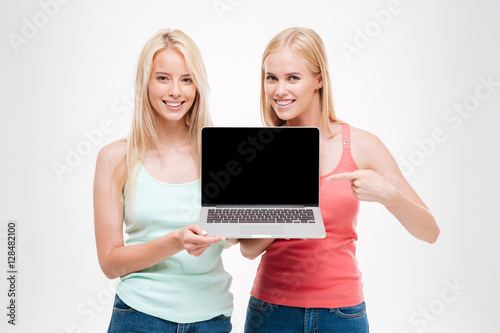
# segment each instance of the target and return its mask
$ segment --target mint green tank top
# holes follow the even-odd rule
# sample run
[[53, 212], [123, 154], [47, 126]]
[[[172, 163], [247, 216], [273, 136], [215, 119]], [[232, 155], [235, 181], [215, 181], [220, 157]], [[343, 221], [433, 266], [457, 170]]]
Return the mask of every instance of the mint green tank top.
[[[231, 316], [233, 309], [233, 296], [229, 290], [232, 280], [231, 276], [225, 270], [220, 256], [226, 241], [222, 241], [212, 245], [199, 257], [191, 256], [184, 250], [169, 258], [149, 268], [122, 277], [117, 287], [117, 294], [126, 304], [141, 312], [173, 322], [182, 323], [189, 323], [207, 320], [220, 315]], [[130, 223], [129, 208], [129, 197], [125, 195], [125, 213], [124, 217], [127, 235], [126, 244], [131, 245], [142, 243], [159, 237], [189, 224], [198, 224], [201, 205], [200, 182], [196, 181], [180, 184], [167, 184], [152, 177], [142, 165], [137, 180], [134, 199], [134, 220]]]

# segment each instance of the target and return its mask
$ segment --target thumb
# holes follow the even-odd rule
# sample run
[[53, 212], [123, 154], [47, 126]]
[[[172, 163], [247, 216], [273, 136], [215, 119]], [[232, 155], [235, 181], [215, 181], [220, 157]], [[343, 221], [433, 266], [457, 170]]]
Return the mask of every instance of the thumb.
[[207, 233], [201, 226], [193, 224], [190, 224], [185, 227], [193, 232], [193, 233], [204, 236], [208, 234]]

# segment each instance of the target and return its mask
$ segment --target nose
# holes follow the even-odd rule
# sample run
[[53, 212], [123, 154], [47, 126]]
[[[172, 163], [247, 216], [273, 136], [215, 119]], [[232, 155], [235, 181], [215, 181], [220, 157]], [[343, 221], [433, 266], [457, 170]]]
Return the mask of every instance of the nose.
[[277, 97], [284, 97], [288, 94], [288, 90], [286, 84], [286, 82], [280, 81], [276, 90], [276, 93]]
[[168, 96], [173, 98], [175, 99], [179, 97], [181, 93], [180, 92], [180, 87], [178, 82], [174, 81], [172, 83], [168, 85], [168, 91], [167, 89]]

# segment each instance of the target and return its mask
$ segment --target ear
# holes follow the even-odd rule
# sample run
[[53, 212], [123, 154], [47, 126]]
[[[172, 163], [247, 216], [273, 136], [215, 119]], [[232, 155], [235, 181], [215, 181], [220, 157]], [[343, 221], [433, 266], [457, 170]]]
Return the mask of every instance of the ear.
[[317, 77], [317, 84], [316, 88], [319, 89], [323, 87], [323, 77], [321, 73], [319, 73]]

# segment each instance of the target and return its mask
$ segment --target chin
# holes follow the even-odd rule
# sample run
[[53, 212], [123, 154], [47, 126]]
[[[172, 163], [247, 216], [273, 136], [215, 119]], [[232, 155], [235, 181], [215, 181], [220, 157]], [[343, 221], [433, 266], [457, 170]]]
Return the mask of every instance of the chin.
[[170, 122], [174, 123], [179, 122], [185, 123], [185, 117], [183, 116], [181, 117], [166, 117], [165, 119]]
[[280, 111], [276, 112], [276, 114], [279, 119], [283, 121], [287, 121], [296, 118], [293, 115], [286, 112], [281, 112]]
[[161, 113], [157, 114], [164, 120], [173, 123], [182, 121], [183, 122], [185, 121], [185, 117], [186, 113], [170, 114], [172, 113]]

